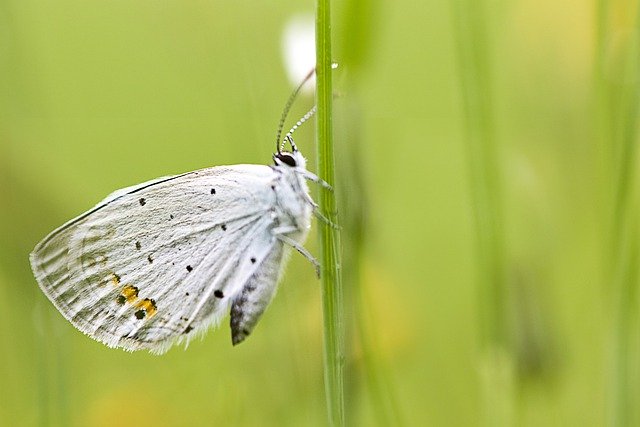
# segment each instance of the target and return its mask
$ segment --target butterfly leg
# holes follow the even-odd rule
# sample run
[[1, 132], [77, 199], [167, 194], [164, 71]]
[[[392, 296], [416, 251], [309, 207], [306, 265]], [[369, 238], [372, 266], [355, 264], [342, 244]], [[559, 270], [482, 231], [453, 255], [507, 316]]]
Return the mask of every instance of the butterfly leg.
[[296, 172], [303, 176], [306, 179], [315, 183], [319, 184], [321, 187], [326, 189], [330, 191], [333, 191], [333, 187], [325, 181], [320, 178], [316, 175], [306, 170], [302, 169], [297, 169]]
[[313, 214], [320, 220], [324, 223], [332, 228], [340, 230], [340, 226], [334, 223], [327, 218], [319, 211], [319, 207], [308, 194], [304, 193], [304, 197], [307, 202], [313, 207]]
[[277, 227], [272, 230], [273, 235], [279, 240], [284, 243], [294, 248], [306, 258], [314, 265], [316, 272], [317, 277], [320, 278], [320, 265], [317, 259], [309, 252], [297, 241], [287, 236], [286, 234], [298, 230], [298, 229], [292, 226], [287, 226], [285, 227]]
[[[320, 220], [331, 227], [335, 229], [341, 229], [338, 225], [334, 223], [327, 218], [318, 210], [318, 206], [309, 195], [305, 193], [305, 199], [313, 208], [314, 215]], [[297, 173], [301, 174], [304, 178], [316, 183], [322, 186], [321, 187], [333, 192], [333, 187], [323, 180], [314, 174], [306, 170], [297, 170]]]
[[321, 213], [320, 212], [317, 205], [315, 205], [314, 208], [313, 212], [316, 217], [324, 223], [334, 229], [335, 229], [339, 230], [340, 228], [341, 227], [327, 218]]

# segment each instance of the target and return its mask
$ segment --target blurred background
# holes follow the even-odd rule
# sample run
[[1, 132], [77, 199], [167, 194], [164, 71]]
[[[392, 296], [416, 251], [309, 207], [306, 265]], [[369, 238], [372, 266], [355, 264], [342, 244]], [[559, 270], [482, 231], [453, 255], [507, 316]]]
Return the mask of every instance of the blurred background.
[[[638, 256], [637, 149], [637, 1], [404, 1], [355, 0], [333, 3], [335, 112], [334, 125], [338, 167], [337, 186], [343, 230], [347, 341], [345, 360], [347, 420], [350, 425], [631, 425], [639, 421], [632, 403], [638, 397]], [[299, 78], [290, 69], [307, 54], [294, 41], [313, 31], [314, 1], [255, 2], [114, 0], [0, 0], [0, 391], [0, 425], [50, 426], [327, 425], [323, 380], [320, 286], [308, 261], [294, 253], [277, 296], [249, 340], [232, 348], [227, 322], [185, 350], [178, 347], [161, 356], [110, 349], [84, 336], [63, 319], [39, 290], [27, 258], [36, 243], [56, 227], [93, 206], [112, 191], [153, 178], [216, 165], [271, 162], [276, 128], [284, 103]], [[314, 121], [296, 132], [296, 141], [315, 171]], [[311, 91], [297, 100], [287, 128], [314, 104]], [[316, 232], [305, 245], [318, 255]]]

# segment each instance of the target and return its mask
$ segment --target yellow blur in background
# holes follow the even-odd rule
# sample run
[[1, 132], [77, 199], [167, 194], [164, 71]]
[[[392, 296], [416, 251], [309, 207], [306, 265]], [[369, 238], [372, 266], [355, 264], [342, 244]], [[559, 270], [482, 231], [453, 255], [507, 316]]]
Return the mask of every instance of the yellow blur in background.
[[[466, 43], [452, 2], [356, 0], [333, 5], [333, 56], [340, 65], [334, 72], [334, 126], [338, 168], [336, 185], [343, 223], [346, 327], [345, 381], [347, 425], [478, 426], [496, 406], [507, 408], [496, 419], [518, 426], [603, 425], [608, 418], [614, 378], [616, 304], [608, 274], [617, 267], [607, 228], [613, 220], [610, 198], [608, 124], [635, 132], [636, 125], [600, 123], [615, 114], [616, 84], [637, 88], [637, 74], [625, 81], [625, 56], [638, 25], [632, 3], [619, 1], [600, 9], [597, 2], [565, 1], [484, 2], [483, 22], [491, 101], [479, 108], [490, 109], [496, 153], [506, 295], [500, 308], [506, 333], [506, 393], [486, 379], [486, 343], [482, 330], [485, 295], [477, 279], [483, 268], [477, 242], [473, 163], [469, 153], [465, 100]], [[104, 0], [0, 0], [0, 373], [0, 426], [190, 426], [199, 425], [322, 426], [327, 424], [323, 379], [320, 285], [309, 262], [294, 253], [278, 294], [249, 340], [232, 348], [227, 321], [185, 349], [178, 347], [161, 356], [109, 349], [77, 332], [42, 295], [29, 269], [28, 254], [38, 241], [56, 227], [93, 206], [112, 191], [157, 177], [211, 166], [242, 163], [270, 164], [279, 115], [295, 83], [289, 80], [282, 39], [288, 24], [301, 13], [313, 13], [314, 2], [268, 2]], [[311, 122], [296, 132], [296, 142], [315, 171], [314, 127]], [[312, 94], [301, 95], [290, 115], [289, 127], [313, 105]], [[635, 190], [636, 151], [628, 154], [631, 188]], [[319, 254], [315, 232], [305, 246]], [[638, 372], [631, 369], [629, 381], [638, 391]], [[629, 350], [638, 356], [637, 332]], [[628, 303], [637, 315], [635, 292]], [[637, 272], [637, 254], [628, 270]]]

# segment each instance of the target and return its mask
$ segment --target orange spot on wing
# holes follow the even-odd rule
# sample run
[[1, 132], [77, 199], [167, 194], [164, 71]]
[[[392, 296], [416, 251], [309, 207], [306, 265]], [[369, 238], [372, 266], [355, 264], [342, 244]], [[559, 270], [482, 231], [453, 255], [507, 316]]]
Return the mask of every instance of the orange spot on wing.
[[127, 302], [132, 303], [138, 298], [138, 289], [135, 287], [130, 285], [126, 285], [123, 289], [121, 293], [121, 295], [125, 298]]
[[130, 285], [125, 285], [116, 299], [116, 302], [120, 305], [124, 305], [126, 302], [133, 303], [137, 300], [139, 291], [137, 287]]
[[157, 307], [155, 301], [152, 299], [148, 299], [148, 298], [138, 302], [135, 306], [135, 307], [145, 311], [146, 313], [149, 317], [153, 316], [157, 311]]
[[120, 276], [115, 273], [111, 273], [111, 282], [114, 286], [118, 286], [120, 284], [120, 280], [121, 280]]

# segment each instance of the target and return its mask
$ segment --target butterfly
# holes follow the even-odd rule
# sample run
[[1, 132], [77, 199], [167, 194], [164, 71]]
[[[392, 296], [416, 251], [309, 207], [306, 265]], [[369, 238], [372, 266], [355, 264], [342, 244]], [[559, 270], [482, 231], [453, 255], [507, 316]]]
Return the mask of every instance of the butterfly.
[[[303, 246], [314, 212], [322, 218], [309, 192], [307, 180], [318, 182], [324, 187], [331, 188], [306, 169], [305, 159], [294, 143], [291, 133], [315, 112], [313, 108], [287, 135], [273, 156], [274, 165], [252, 165], [246, 164], [214, 167], [158, 179], [116, 191], [93, 208], [58, 228], [38, 243], [30, 256], [32, 269], [42, 291], [65, 318], [86, 335], [109, 346], [131, 351], [145, 349], [155, 353], [163, 353], [174, 344], [188, 341], [219, 322], [229, 311], [232, 343], [239, 344], [251, 333], [274, 295], [290, 248], [295, 248], [314, 264], [319, 274], [319, 264]], [[283, 114], [280, 129], [292, 100], [298, 92], [294, 92]], [[292, 150], [284, 151], [285, 140]]]

